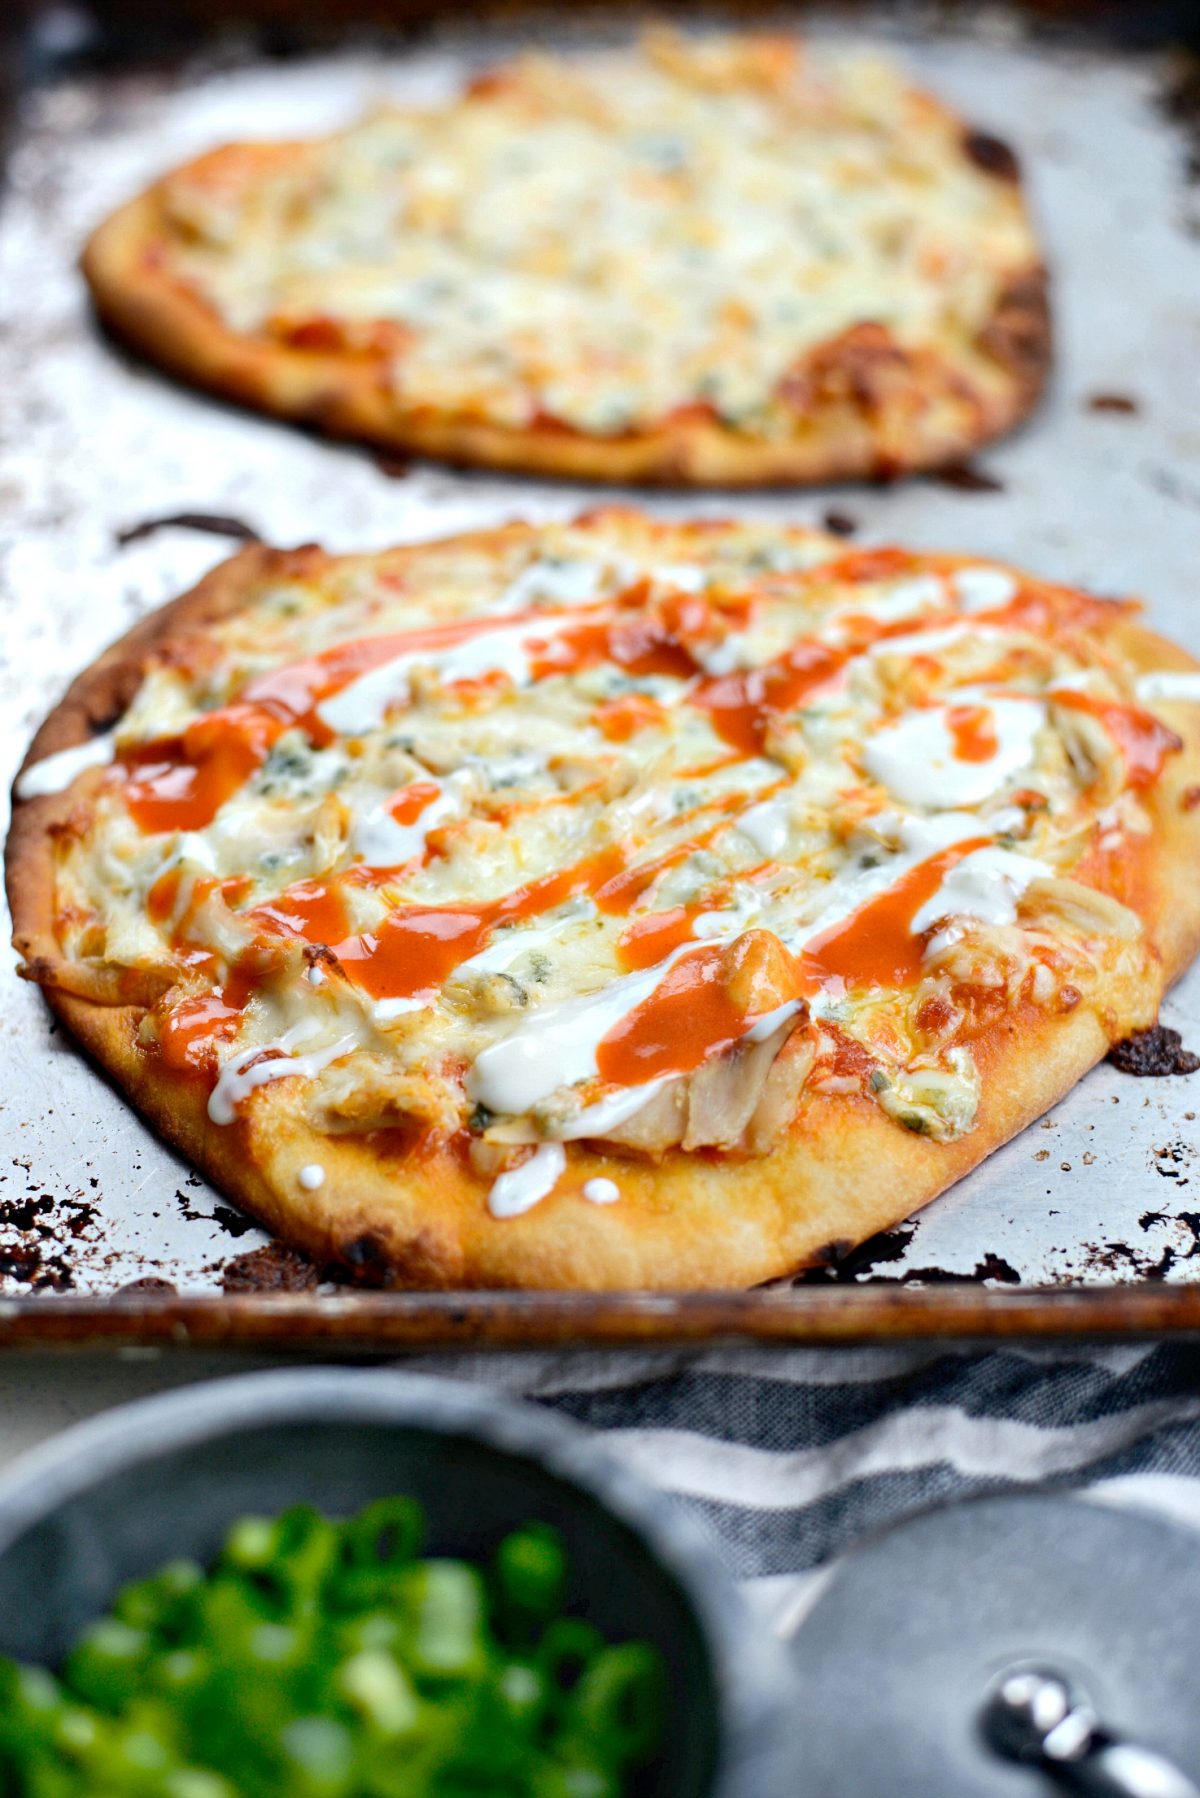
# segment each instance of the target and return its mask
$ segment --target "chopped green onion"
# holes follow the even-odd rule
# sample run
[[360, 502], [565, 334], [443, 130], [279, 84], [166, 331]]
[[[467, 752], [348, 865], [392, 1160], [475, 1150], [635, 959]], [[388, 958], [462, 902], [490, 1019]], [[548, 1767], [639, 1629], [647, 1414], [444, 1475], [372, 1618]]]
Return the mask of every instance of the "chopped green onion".
[[275, 1518], [247, 1517], [233, 1526], [212, 1573], [181, 1559], [122, 1589], [108, 1614], [82, 1631], [60, 1674], [0, 1659], [0, 1793], [5, 1798], [625, 1798], [631, 1769], [650, 1760], [662, 1733], [663, 1669], [656, 1652], [643, 1642], [610, 1643], [589, 1623], [564, 1611], [570, 1571], [559, 1534], [535, 1522], [501, 1540], [487, 1570], [462, 1559], [416, 1559], [424, 1530], [420, 1507], [403, 1497], [377, 1501], [343, 1524], [299, 1504]]

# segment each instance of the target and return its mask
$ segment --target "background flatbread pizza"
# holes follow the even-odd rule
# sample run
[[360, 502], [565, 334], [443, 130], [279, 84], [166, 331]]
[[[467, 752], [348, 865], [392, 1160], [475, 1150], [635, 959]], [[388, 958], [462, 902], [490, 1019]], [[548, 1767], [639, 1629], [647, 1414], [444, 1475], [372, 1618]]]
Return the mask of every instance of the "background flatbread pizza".
[[756, 484], [895, 474], [955, 460], [1024, 417], [1037, 398], [1050, 359], [1046, 279], [1010, 149], [967, 124], [879, 58], [777, 37], [686, 38], [660, 31], [634, 49], [573, 60], [530, 54], [481, 78], [440, 110], [381, 109], [343, 133], [317, 141], [228, 144], [173, 172], [100, 226], [83, 263], [101, 315], [125, 339], [182, 377], [252, 405], [335, 433], [469, 463], [600, 480]]
[[1185, 653], [1142, 629], [1135, 609], [964, 557], [855, 549], [813, 531], [731, 523], [666, 524], [617, 508], [566, 525], [509, 527], [360, 557], [249, 548], [139, 627], [83, 674], [39, 732], [18, 782], [7, 874], [19, 954], [61, 1018], [152, 1122], [246, 1208], [316, 1258], [395, 1285], [713, 1288], [779, 1276], [905, 1217], [1058, 1099], [1114, 1041], [1154, 1020], [1162, 992], [1200, 943], [1200, 669]]

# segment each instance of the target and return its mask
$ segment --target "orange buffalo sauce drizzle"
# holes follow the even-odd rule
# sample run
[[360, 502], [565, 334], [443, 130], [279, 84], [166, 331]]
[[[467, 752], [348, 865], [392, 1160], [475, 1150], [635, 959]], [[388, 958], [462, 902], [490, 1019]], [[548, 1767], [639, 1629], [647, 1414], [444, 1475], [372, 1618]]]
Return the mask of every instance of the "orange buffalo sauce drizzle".
[[[671, 966], [651, 995], [616, 1024], [598, 1045], [596, 1060], [598, 1076], [607, 1085], [634, 1086], [663, 1076], [687, 1074], [740, 1039], [762, 1014], [748, 1014], [734, 999], [726, 978], [728, 944], [714, 943], [701, 946]], [[796, 958], [781, 950], [786, 959], [786, 979], [775, 984], [775, 1007], [805, 996], [805, 971]]]
[[124, 761], [129, 773], [124, 800], [138, 828], [149, 833], [198, 830], [209, 824], [219, 808], [264, 761], [272, 745], [288, 723], [252, 705], [239, 703], [199, 717], [178, 736], [142, 746]]
[[[268, 931], [328, 944], [355, 983], [374, 997], [413, 997], [432, 990], [480, 949], [492, 931], [590, 891], [601, 911], [628, 913], [661, 872], [690, 854], [708, 832], [637, 868], [626, 868], [623, 853], [612, 848], [479, 907], [400, 907], [373, 932], [351, 934], [344, 900], [337, 888], [304, 881], [249, 913]], [[316, 713], [317, 704], [369, 670], [408, 652], [444, 648], [500, 626], [487, 616], [343, 644], [251, 683], [240, 701], [195, 721], [180, 737], [139, 750], [126, 791], [134, 817], [147, 831], [202, 827], [264, 757], [281, 732], [299, 723], [319, 745], [334, 735]], [[745, 1031], [746, 1018], [735, 1021], [715, 975], [722, 948], [703, 944], [669, 971], [657, 990], [602, 1045], [606, 1078], [626, 1083], [651, 1078], [650, 1066], [684, 1071]], [[911, 984], [920, 974], [921, 948], [910, 921], [952, 865], [984, 838], [934, 857], [810, 946], [799, 963], [806, 992], [837, 978], [850, 986]], [[883, 624], [864, 618], [844, 647], [802, 638], [774, 662], [751, 671], [702, 681], [689, 699], [708, 712], [717, 733], [741, 755], [761, 752], [772, 715], [792, 710], [870, 642], [914, 629], [913, 620]], [[535, 678], [611, 659], [635, 673], [695, 671], [695, 662], [660, 618], [582, 619], [549, 643], [543, 658], [532, 643]], [[1151, 716], [1120, 706], [1103, 708], [1135, 785], [1152, 780], [1177, 739]], [[1069, 623], [1085, 627], [1113, 616], [1111, 605], [1055, 589], [1032, 588], [982, 620], [1036, 629], [1068, 604]], [[689, 939], [695, 908], [676, 908], [634, 925], [621, 940], [622, 959], [631, 967], [650, 966]], [[173, 1052], [187, 1056], [202, 1039], [231, 1034], [240, 1006], [219, 993], [178, 1007], [179, 1022], [165, 1026]], [[901, 572], [909, 560], [899, 551], [850, 556], [824, 577], [867, 580]], [[994, 736], [970, 714], [985, 708], [959, 708], [955, 742], [962, 759], [986, 759], [995, 753]], [[438, 789], [416, 783], [395, 797], [393, 815], [402, 823], [413, 821]], [[921, 619], [926, 630], [957, 616], [953, 611]], [[546, 616], [536, 612], [505, 616], [502, 626]], [[1067, 694], [1064, 700], [1097, 710], [1088, 696]], [[164, 893], [159, 905], [165, 918], [175, 902]], [[744, 795], [730, 794], [721, 809], [743, 802]], [[614, 1073], [623, 1056], [632, 1073]], [[636, 587], [620, 604], [640, 601]]]
[[733, 747], [750, 756], [762, 754], [772, 716], [786, 714], [832, 679], [849, 659], [850, 650], [803, 638], [775, 661], [750, 670], [706, 680], [689, 698], [692, 704], [708, 712], [714, 731]]
[[[639, 613], [630, 610], [628, 615], [596, 619], [574, 624], [549, 636], [543, 646], [533, 645], [531, 664], [535, 681], [561, 674], [573, 674], [610, 661], [632, 675], [666, 675], [687, 680], [696, 670], [695, 660], [676, 634], [676, 624], [660, 610]], [[630, 595], [622, 597], [622, 607], [628, 606]]]
[[[493, 901], [476, 906], [428, 907], [405, 905], [390, 912], [376, 930], [329, 943], [351, 980], [375, 999], [413, 997], [438, 987], [460, 964], [480, 951], [495, 928], [539, 915], [579, 896], [590, 895], [599, 910], [610, 915], [627, 915], [660, 875], [709, 841], [725, 824], [723, 817], [651, 862], [628, 867], [628, 848], [613, 844], [571, 865], [538, 878]], [[718, 803], [724, 812], [744, 801], [744, 794], [729, 794]]]
[[496, 900], [474, 907], [443, 907], [401, 906], [389, 913], [376, 930], [355, 935], [330, 944], [351, 981], [376, 999], [412, 997], [438, 987], [460, 964], [478, 952], [496, 926], [529, 918], [585, 893], [593, 893], [619, 872], [625, 863], [622, 851], [614, 845], [569, 866], [527, 883]]
[[990, 760], [996, 755], [999, 747], [993, 712], [985, 705], [963, 705], [950, 708], [946, 715], [946, 725], [952, 740], [954, 757], [960, 761], [978, 763]]
[[123, 761], [130, 774], [125, 789], [125, 800], [138, 827], [147, 832], [199, 829], [210, 823], [222, 804], [262, 765], [275, 741], [287, 730], [299, 726], [318, 747], [328, 746], [336, 735], [319, 715], [318, 706], [365, 674], [401, 656], [450, 649], [479, 635], [527, 622], [545, 621], [545, 613], [530, 610], [501, 617], [482, 615], [409, 631], [352, 640], [252, 680], [238, 700], [199, 717], [180, 734], [140, 746]]
[[[653, 993], [609, 1031], [597, 1050], [597, 1071], [605, 1084], [636, 1085], [664, 1075], [686, 1074], [742, 1037], [756, 1020], [737, 1007], [724, 981], [728, 943], [702, 944], [671, 967]], [[955, 845], [911, 869], [892, 886], [806, 946], [799, 956], [787, 956], [788, 979], [779, 987], [775, 1005], [810, 996], [835, 981], [851, 989], [915, 986], [922, 972], [923, 940], [913, 932], [912, 922], [920, 907], [937, 891], [946, 873], [961, 859], [991, 840], [983, 836]], [[644, 922], [661, 926], [661, 942], [683, 925], [684, 907]], [[635, 953], [639, 937], [627, 934], [622, 946]]]
[[349, 932], [349, 920], [345, 900], [338, 885], [309, 880], [293, 884], [275, 898], [252, 908], [242, 914], [242, 921], [255, 924], [270, 933], [300, 938], [308, 942], [331, 945]]
[[591, 715], [592, 721], [608, 740], [614, 742], [626, 742], [641, 730], [661, 727], [667, 716], [665, 708], [649, 695], [633, 693], [603, 702], [594, 707]]
[[397, 791], [387, 803], [386, 810], [399, 825], [406, 826], [414, 822], [440, 794], [440, 788], [432, 782], [414, 782]]
[[[168, 870], [157, 878], [147, 893], [147, 912], [152, 921], [161, 925], [173, 920], [175, 946], [180, 947], [185, 939], [187, 923], [211, 893], [218, 890], [227, 904], [233, 905], [246, 895], [252, 883], [247, 875], [233, 875], [220, 879], [208, 875], [190, 876], [179, 866]], [[185, 880], [190, 882], [183, 913], [179, 915]]]
[[[352, 933], [344, 888], [358, 883], [356, 868], [328, 883], [313, 880], [298, 882], [241, 915], [269, 936], [289, 937], [331, 948], [352, 983], [375, 999], [408, 998], [436, 990], [462, 962], [477, 954], [497, 926], [530, 918], [586, 893], [602, 912], [625, 916], [660, 875], [704, 844], [724, 825], [720, 817], [707, 828], [649, 863], [628, 867], [628, 848], [615, 844], [482, 905], [441, 907], [408, 904], [392, 910], [374, 931]], [[207, 1033], [219, 1037], [231, 1034], [233, 1013], [199, 1008], [186, 1000], [189, 1042]], [[151, 907], [164, 921], [174, 909], [182, 875], [173, 869], [151, 889]], [[719, 808], [725, 812], [745, 797], [734, 793], [723, 797]], [[205, 879], [195, 886], [207, 890], [218, 883]]]
[[698, 905], [675, 906], [665, 911], [651, 913], [635, 921], [623, 932], [617, 949], [622, 963], [629, 970], [642, 969], [656, 964], [682, 945], [693, 940], [693, 921], [704, 908]]
[[1135, 788], [1148, 786], [1157, 778], [1167, 754], [1179, 751], [1183, 746], [1180, 738], [1157, 718], [1137, 707], [1072, 690], [1055, 690], [1052, 695], [1054, 704], [1085, 712], [1096, 718], [1116, 744], [1124, 762], [1128, 784]]
[[160, 1052], [167, 1065], [176, 1069], [203, 1067], [210, 1059], [214, 1043], [227, 1040], [236, 1034], [242, 1018], [245, 1005], [252, 991], [252, 981], [235, 969], [223, 987], [185, 1000], [173, 1008], [161, 1022], [159, 1033]]
[[839, 980], [848, 990], [881, 987], [903, 988], [915, 984], [922, 972], [922, 939], [914, 934], [911, 922], [923, 905], [936, 893], [945, 875], [965, 856], [986, 845], [992, 839], [983, 835], [954, 845], [914, 867], [892, 885], [806, 945], [801, 958], [807, 989], [810, 993]]
[[[688, 680], [700, 671], [684, 639], [711, 631], [714, 612], [700, 596], [675, 594], [646, 608], [651, 585], [642, 579], [614, 599], [581, 609], [567, 628], [559, 630], [536, 608], [508, 615], [481, 615], [403, 632], [351, 640], [252, 681], [238, 701], [198, 718], [178, 735], [143, 745], [122, 760], [129, 774], [124, 795], [135, 822], [146, 832], [201, 829], [264, 760], [281, 733], [299, 725], [319, 748], [335, 737], [316, 708], [359, 677], [399, 656], [450, 649], [481, 634], [522, 624], [548, 624], [544, 641], [530, 632], [530, 659], [534, 680], [574, 673], [609, 660], [633, 675], [665, 674]], [[761, 754], [772, 716], [785, 715], [836, 675], [847, 661], [870, 643], [914, 629], [914, 620], [884, 623], [860, 617], [845, 645], [832, 646], [803, 637], [774, 661], [753, 670], [702, 680], [688, 698], [708, 714], [716, 733], [743, 755]], [[1088, 626], [1112, 619], [1113, 605], [1029, 582], [1011, 603], [977, 619], [1034, 631]], [[807, 573], [825, 582], [858, 582], [898, 576], [917, 563], [903, 551], [885, 550], [856, 553]], [[610, 734], [617, 741], [639, 728], [642, 719], [613, 713]], [[928, 629], [960, 615], [951, 607], [919, 621]]]
[[733, 1001], [723, 976], [725, 945], [711, 943], [680, 959], [665, 975], [652, 994], [617, 1023], [598, 1045], [596, 1060], [598, 1076], [607, 1085], [634, 1086], [664, 1075], [688, 1073], [743, 1035], [750, 1021]]

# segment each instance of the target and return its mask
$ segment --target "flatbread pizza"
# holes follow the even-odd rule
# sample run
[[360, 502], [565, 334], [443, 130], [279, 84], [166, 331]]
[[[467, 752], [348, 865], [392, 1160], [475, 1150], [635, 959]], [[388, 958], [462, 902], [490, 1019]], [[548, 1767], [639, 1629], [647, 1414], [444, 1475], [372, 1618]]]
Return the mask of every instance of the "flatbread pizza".
[[574, 59], [532, 53], [473, 81], [459, 97], [436, 109], [388, 107], [321, 141], [229, 143], [170, 173], [103, 223], [82, 260], [100, 314], [122, 338], [181, 377], [263, 410], [333, 433], [464, 463], [594, 480], [752, 485], [894, 475], [954, 461], [1018, 422], [1034, 404], [1047, 373], [1050, 343], [1045, 273], [1012, 154], [873, 55], [767, 36], [689, 37], [658, 30], [630, 49]]
[[7, 878], [23, 972], [145, 1117], [242, 1206], [319, 1262], [398, 1286], [735, 1288], [790, 1273], [907, 1216], [1055, 1102], [1115, 1041], [1154, 1021], [1162, 993], [1200, 944], [1200, 667], [1139, 623], [1136, 609], [969, 557], [855, 548], [814, 531], [732, 522], [665, 523], [616, 507], [562, 525], [518, 525], [361, 556], [248, 548], [138, 627], [81, 676], [39, 731], [17, 785]]

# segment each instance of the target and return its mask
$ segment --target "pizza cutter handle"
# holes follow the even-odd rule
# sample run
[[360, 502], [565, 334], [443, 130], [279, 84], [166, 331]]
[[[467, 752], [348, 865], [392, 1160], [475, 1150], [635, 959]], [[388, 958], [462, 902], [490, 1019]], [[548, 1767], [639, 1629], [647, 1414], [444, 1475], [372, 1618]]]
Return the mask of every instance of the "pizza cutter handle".
[[1126, 1741], [1102, 1726], [1088, 1706], [1077, 1698], [1064, 1678], [1049, 1670], [1020, 1668], [1001, 1676], [989, 1696], [982, 1715], [983, 1733], [991, 1748], [1008, 1758], [1036, 1767], [1064, 1790], [1089, 1798], [1200, 1798], [1200, 1789], [1172, 1763], [1157, 1752]]

